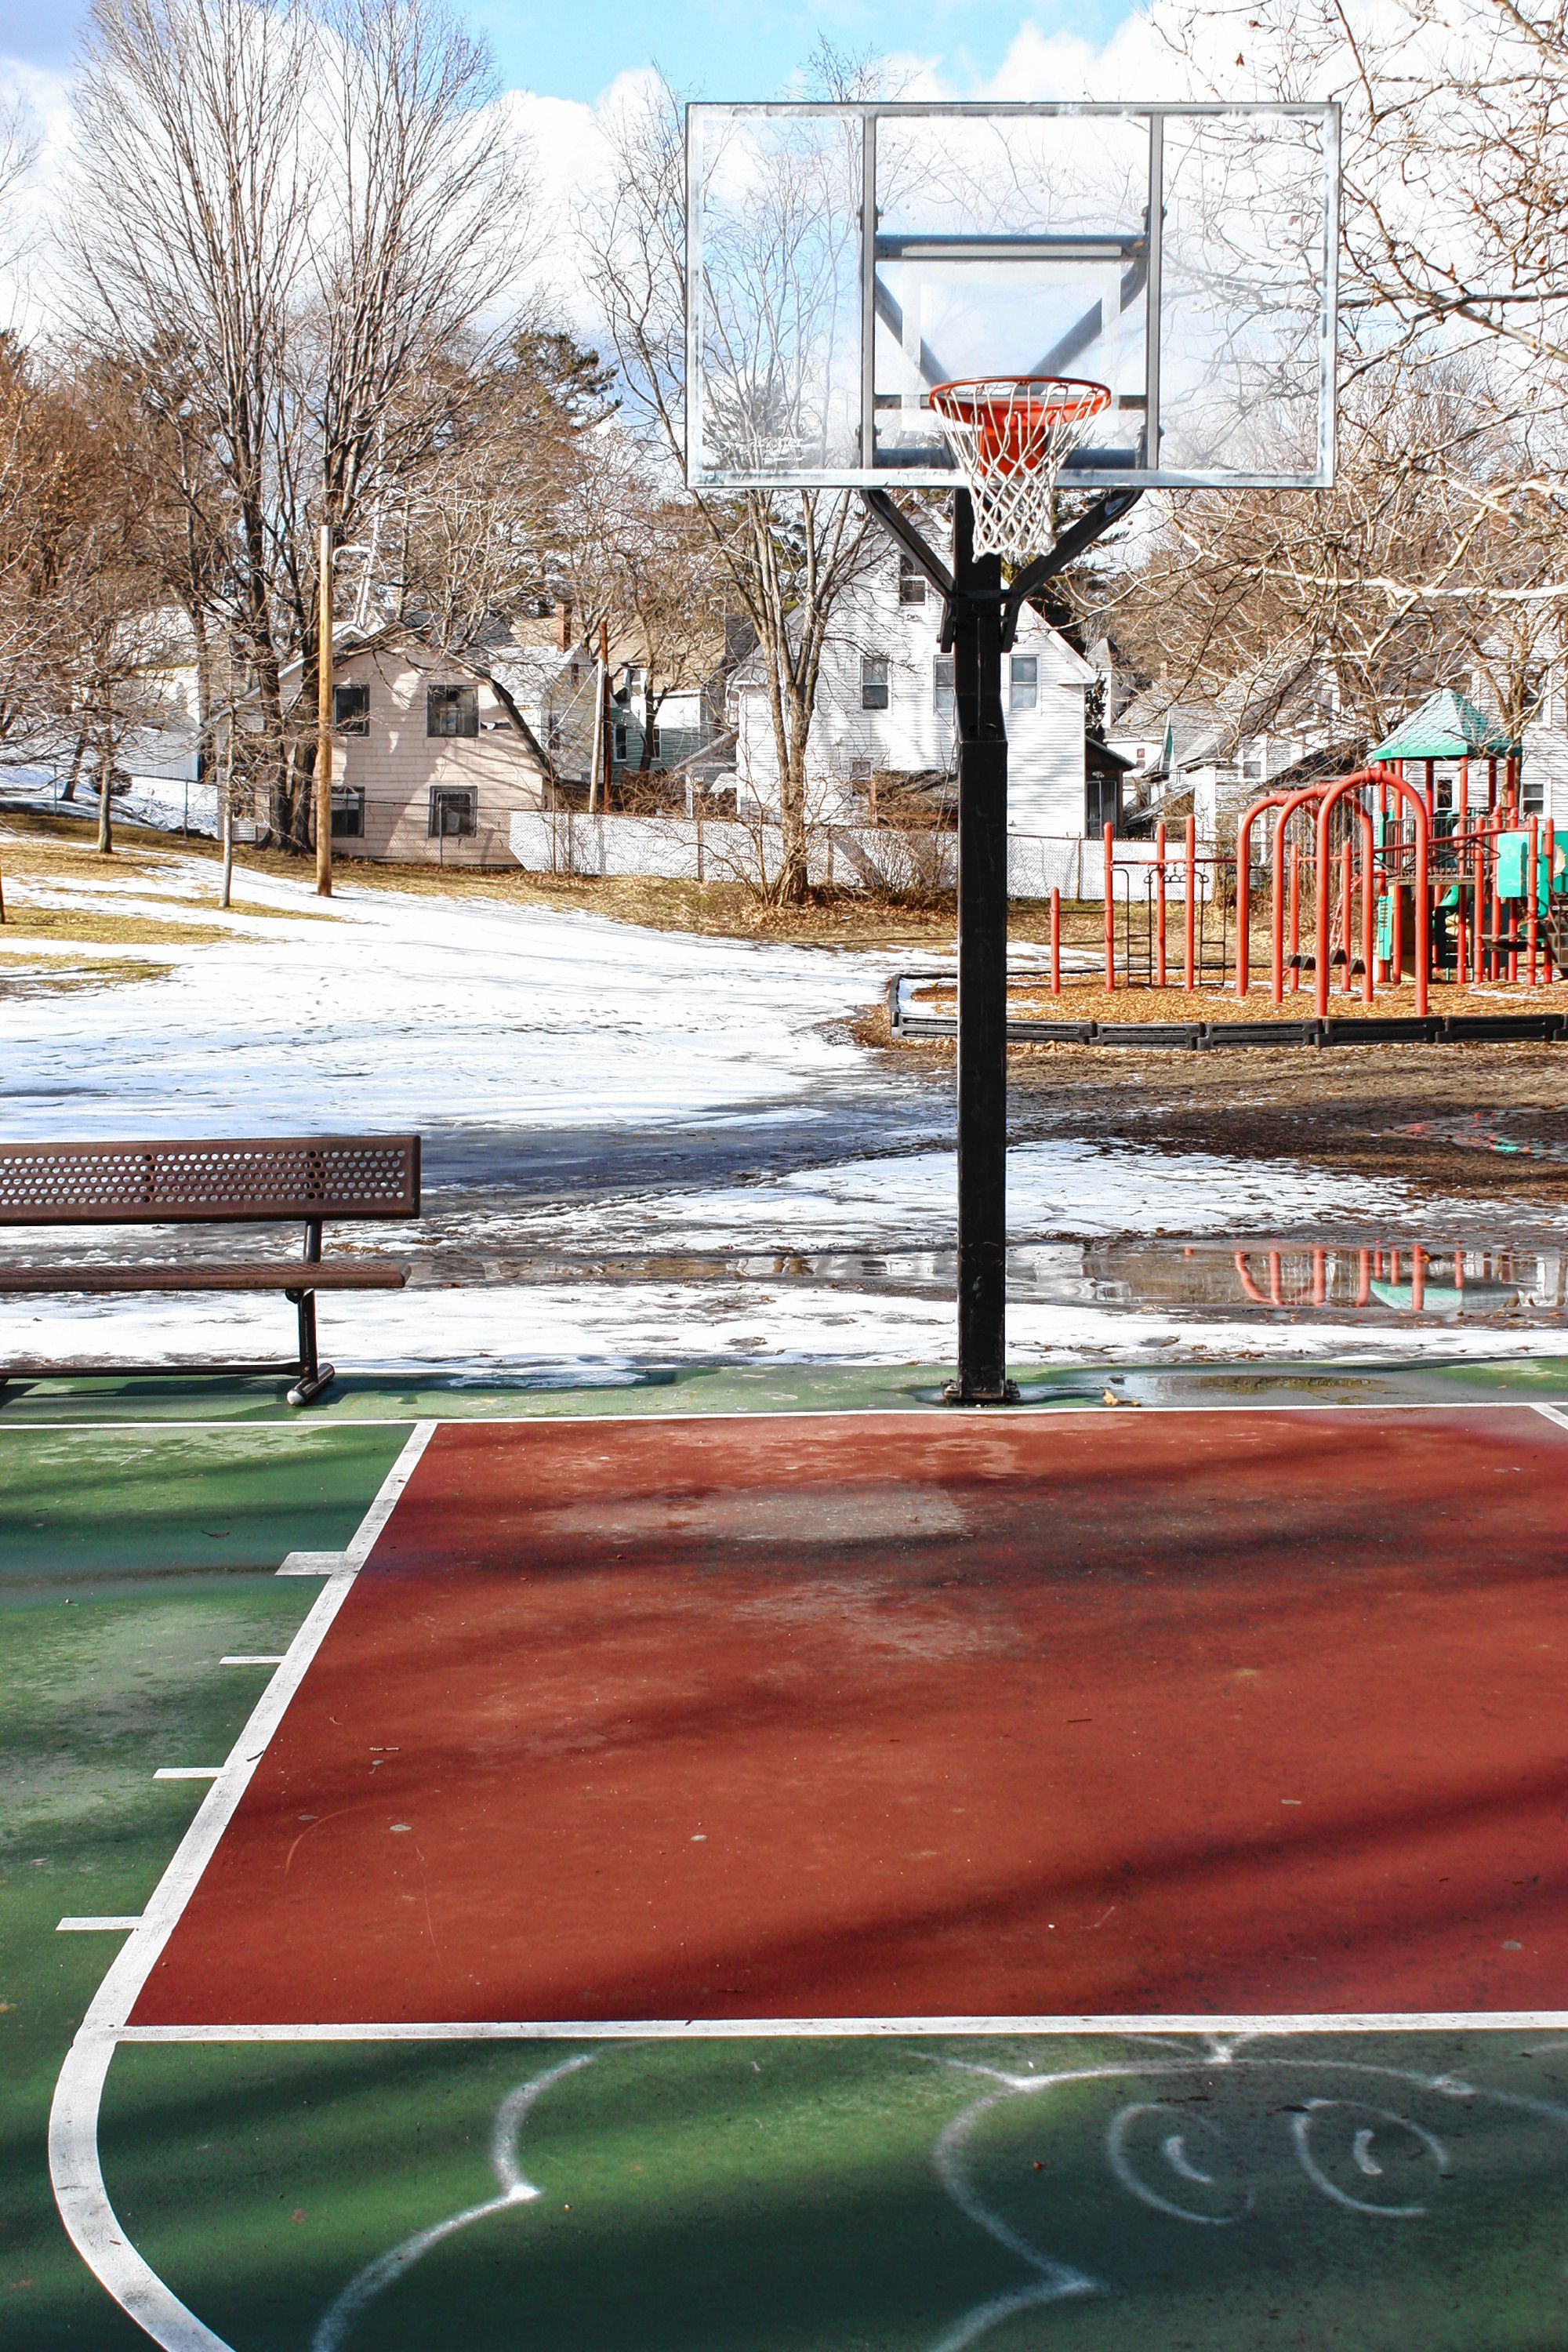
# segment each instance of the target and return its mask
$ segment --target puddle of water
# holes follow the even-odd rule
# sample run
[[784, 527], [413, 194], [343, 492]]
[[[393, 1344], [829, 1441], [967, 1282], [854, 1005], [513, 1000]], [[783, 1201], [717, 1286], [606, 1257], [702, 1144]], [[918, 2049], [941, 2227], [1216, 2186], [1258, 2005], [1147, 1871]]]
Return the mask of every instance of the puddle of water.
[[1479, 1111], [1421, 1120], [1389, 1130], [1390, 1134], [1440, 1142], [1453, 1147], [1510, 1156], [1520, 1156], [1558, 1161], [1568, 1160], [1568, 1143], [1510, 1136], [1497, 1124], [1495, 1115]]
[[[1379, 1325], [1408, 1318], [1549, 1320], [1568, 1311], [1568, 1251], [1456, 1246], [1450, 1244], [1256, 1242], [1185, 1244], [1166, 1240], [1023, 1244], [1007, 1253], [1008, 1293], [1013, 1301], [1094, 1307], [1110, 1312], [1165, 1312], [1177, 1320], [1212, 1318], [1298, 1322], [1318, 1315]], [[605, 1255], [592, 1259], [563, 1255], [472, 1257], [456, 1252], [435, 1254], [419, 1270], [422, 1284], [557, 1284], [567, 1281], [702, 1285], [804, 1284], [859, 1293], [949, 1298], [955, 1280], [955, 1253], [944, 1250]]]

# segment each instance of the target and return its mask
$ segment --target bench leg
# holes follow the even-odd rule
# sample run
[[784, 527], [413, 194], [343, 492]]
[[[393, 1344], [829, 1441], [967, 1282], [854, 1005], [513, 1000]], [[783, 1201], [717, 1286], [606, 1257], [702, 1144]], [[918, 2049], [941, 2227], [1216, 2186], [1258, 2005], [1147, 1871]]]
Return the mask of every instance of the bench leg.
[[315, 1317], [315, 1294], [311, 1291], [291, 1291], [286, 1294], [296, 1305], [298, 1317], [300, 1376], [286, 1394], [289, 1405], [300, 1408], [313, 1402], [330, 1387], [335, 1378], [335, 1368], [330, 1363], [322, 1364], [319, 1361]]

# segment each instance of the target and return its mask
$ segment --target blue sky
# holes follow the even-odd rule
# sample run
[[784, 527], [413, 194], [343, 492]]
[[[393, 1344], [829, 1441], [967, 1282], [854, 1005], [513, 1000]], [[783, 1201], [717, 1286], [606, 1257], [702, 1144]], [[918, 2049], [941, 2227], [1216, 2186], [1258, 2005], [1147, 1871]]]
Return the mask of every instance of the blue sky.
[[[844, 50], [909, 51], [929, 60], [959, 89], [994, 73], [1020, 26], [1032, 21], [1045, 35], [1070, 31], [1098, 45], [1129, 12], [1123, 0], [839, 0], [806, 10], [778, 0], [602, 0], [591, 7], [523, 0], [475, 0], [460, 12], [489, 37], [506, 84], [557, 97], [592, 100], [620, 71], [657, 61], [680, 89], [715, 98], [759, 98], [778, 94], [824, 37]], [[43, 68], [68, 68], [84, 12], [79, 0], [0, 0], [0, 54]]]

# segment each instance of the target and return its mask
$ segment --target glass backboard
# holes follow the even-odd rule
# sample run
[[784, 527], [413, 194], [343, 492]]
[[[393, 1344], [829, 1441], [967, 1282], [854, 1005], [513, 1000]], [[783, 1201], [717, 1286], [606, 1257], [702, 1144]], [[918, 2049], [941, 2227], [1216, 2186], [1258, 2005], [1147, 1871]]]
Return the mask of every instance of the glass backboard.
[[1061, 473], [1064, 488], [1198, 486], [1326, 487], [1333, 478], [1339, 110], [1335, 105], [693, 104], [688, 110], [688, 481], [694, 487], [951, 486], [955, 478], [928, 404], [931, 386], [955, 378], [1029, 373], [1087, 377], [1110, 388], [1110, 406]]

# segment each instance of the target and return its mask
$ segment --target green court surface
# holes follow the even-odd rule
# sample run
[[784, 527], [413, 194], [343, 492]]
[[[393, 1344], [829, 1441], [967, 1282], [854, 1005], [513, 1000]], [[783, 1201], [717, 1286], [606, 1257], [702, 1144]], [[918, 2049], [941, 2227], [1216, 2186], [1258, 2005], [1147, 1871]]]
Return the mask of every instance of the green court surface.
[[[598, 1375], [544, 1374], [510, 1378], [346, 1373], [309, 1413], [310, 1428], [350, 1422], [485, 1419], [611, 1414], [883, 1410], [938, 1405], [951, 1368], [680, 1365]], [[1374, 1402], [1458, 1401], [1467, 1397], [1556, 1397], [1568, 1391], [1568, 1358], [1444, 1359], [1440, 1356], [1404, 1360], [1343, 1359], [1300, 1366], [1258, 1360], [1137, 1367], [1082, 1365], [1019, 1369], [1016, 1376], [1025, 1404], [1044, 1407], [1098, 1402], [1108, 1386], [1129, 1401], [1147, 1405], [1273, 1402]], [[278, 1380], [182, 1379], [174, 1374], [158, 1380], [82, 1376], [0, 1389], [0, 1430], [43, 1425], [195, 1423], [306, 1424], [286, 1406]]]
[[[1532, 2059], [1518, 2041], [1388, 2036], [1312, 2045], [1303, 2063], [1285, 2042], [1252, 2044], [1217, 2065], [1183, 2047], [1098, 2039], [803, 2040], [332, 2050], [134, 2049], [122, 2057], [100, 2137], [111, 2196], [135, 2242], [225, 2340], [249, 2352], [461, 2344], [479, 2352], [930, 2352], [983, 2339], [995, 2352], [1058, 2345], [1067, 2352], [1255, 2352], [1255, 2347], [1353, 2345], [1362, 2352], [1542, 2351], [1564, 2340], [1568, 2112], [1510, 2105], [1510, 2094], [1568, 2098], [1568, 2051]], [[513, 2182], [537, 2194], [506, 2196], [492, 2158], [499, 2118]], [[1466, 2093], [1429, 2086], [1465, 2069]]]
[[[533, 2352], [996, 2352], [1352, 2347], [1371, 2352], [1556, 2352], [1568, 2344], [1568, 2032], [1512, 2030], [1270, 2037], [821, 2034], [707, 2039], [141, 2043], [119, 2051], [99, 2122], [105, 2182], [131, 2242], [218, 2341], [242, 2351], [400, 2352], [447, 2343]], [[593, 1389], [353, 1380], [309, 1419], [286, 1412], [272, 1384], [75, 1382], [5, 1392], [0, 1416], [0, 1587], [7, 1669], [0, 1692], [4, 1801], [0, 1857], [0, 2341], [20, 2352], [146, 2343], [71, 2248], [54, 2210], [44, 2138], [55, 2077], [121, 1934], [56, 1932], [60, 1917], [135, 1916], [149, 1900], [206, 1786], [153, 1772], [223, 1762], [271, 1670], [220, 1661], [283, 1653], [321, 1590], [315, 1579], [275, 1575], [287, 1553], [344, 1547], [420, 1416], [834, 1410], [935, 1401], [936, 1372], [781, 1370], [668, 1373]], [[1129, 1402], [1384, 1402], [1568, 1396], [1565, 1364], [1269, 1370], [1257, 1364], [1119, 1375]], [[1098, 1397], [1110, 1373], [1026, 1374], [1043, 1404]]]

